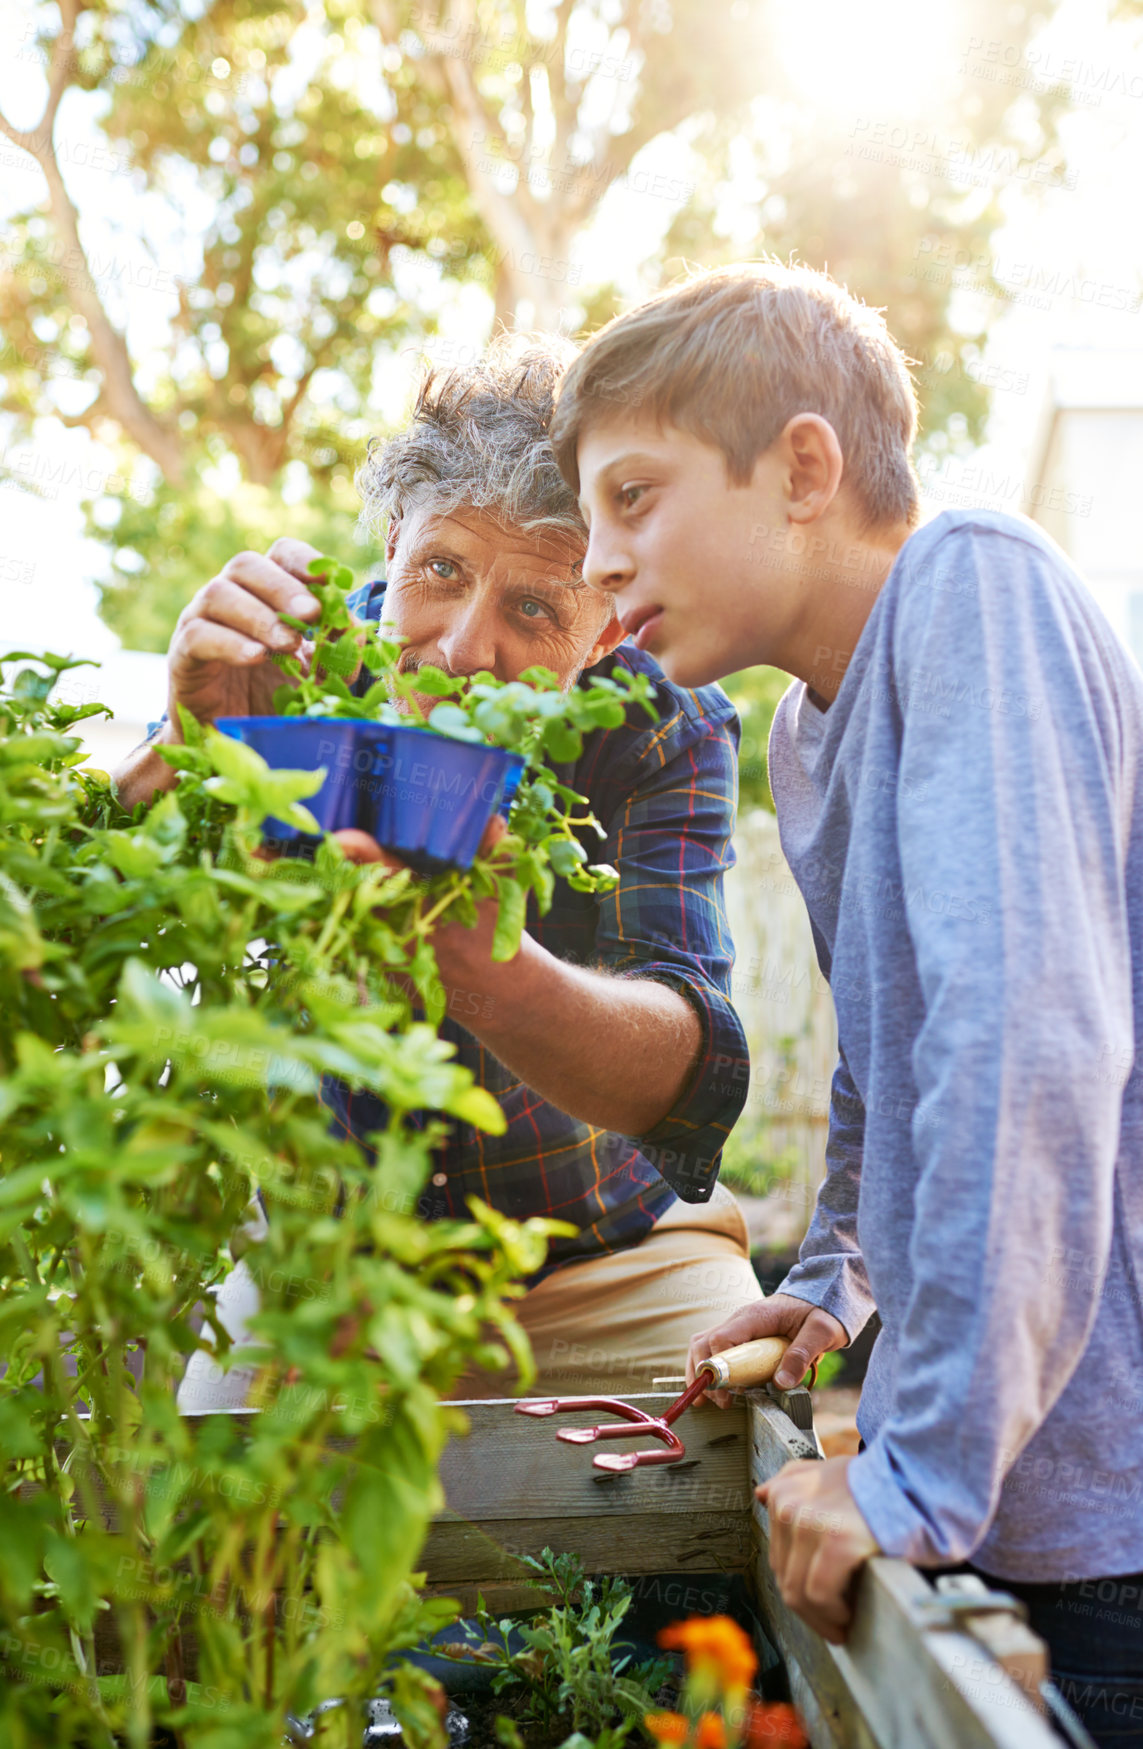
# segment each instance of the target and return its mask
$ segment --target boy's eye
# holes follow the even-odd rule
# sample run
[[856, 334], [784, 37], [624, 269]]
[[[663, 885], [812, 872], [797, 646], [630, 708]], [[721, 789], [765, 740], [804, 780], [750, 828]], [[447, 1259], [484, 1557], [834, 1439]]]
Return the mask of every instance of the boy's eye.
[[623, 508], [631, 508], [637, 502], [639, 497], [647, 488], [642, 485], [626, 485], [620, 488], [618, 495]]

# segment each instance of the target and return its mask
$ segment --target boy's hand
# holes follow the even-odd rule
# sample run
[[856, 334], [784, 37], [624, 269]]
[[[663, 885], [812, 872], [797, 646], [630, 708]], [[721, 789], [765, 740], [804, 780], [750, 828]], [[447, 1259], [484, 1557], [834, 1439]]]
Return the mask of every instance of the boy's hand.
[[[686, 1377], [692, 1382], [702, 1361], [738, 1344], [773, 1335], [787, 1336], [791, 1344], [773, 1379], [778, 1388], [794, 1389], [814, 1362], [826, 1352], [848, 1346], [850, 1336], [837, 1318], [792, 1296], [779, 1293], [746, 1306], [721, 1325], [694, 1336], [690, 1341]], [[732, 1399], [729, 1391], [713, 1391], [708, 1395], [720, 1407], [728, 1407]]]
[[182, 742], [177, 706], [185, 706], [200, 722], [209, 723], [221, 716], [269, 714], [274, 693], [286, 680], [270, 657], [275, 653], [299, 655], [305, 664], [310, 647], [303, 635], [280, 623], [279, 613], [310, 621], [318, 619], [321, 605], [306, 584], [308, 562], [320, 554], [305, 542], [279, 538], [266, 555], [244, 551], [228, 561], [221, 572], [198, 592], [179, 617], [168, 655], [168, 725], [163, 739]]
[[770, 1523], [769, 1561], [784, 1602], [828, 1641], [843, 1643], [852, 1617], [851, 1586], [862, 1564], [880, 1549], [849, 1491], [847, 1473], [851, 1458], [842, 1457], [819, 1461], [793, 1461], [754, 1492], [767, 1509]]

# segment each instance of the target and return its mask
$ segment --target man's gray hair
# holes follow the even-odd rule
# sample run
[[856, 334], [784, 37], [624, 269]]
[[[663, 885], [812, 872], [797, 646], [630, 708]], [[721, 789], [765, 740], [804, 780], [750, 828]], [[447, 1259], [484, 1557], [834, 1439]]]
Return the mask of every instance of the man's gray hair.
[[560, 532], [586, 541], [587, 533], [576, 496], [560, 474], [548, 435], [558, 382], [579, 349], [557, 335], [501, 335], [477, 362], [444, 370], [428, 368], [407, 429], [386, 441], [374, 439], [356, 481], [363, 502], [362, 521], [375, 531], [385, 516], [398, 522], [408, 512], [423, 508], [444, 516], [465, 505], [492, 514], [527, 533]]

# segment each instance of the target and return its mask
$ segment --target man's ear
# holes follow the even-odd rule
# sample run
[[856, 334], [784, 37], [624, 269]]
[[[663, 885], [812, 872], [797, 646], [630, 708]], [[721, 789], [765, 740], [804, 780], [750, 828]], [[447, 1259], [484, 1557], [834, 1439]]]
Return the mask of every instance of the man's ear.
[[395, 514], [390, 517], [386, 537], [386, 566], [391, 565], [396, 549], [400, 532], [400, 520]]
[[617, 617], [612, 615], [597, 637], [585, 660], [584, 667], [589, 668], [614, 651], [627, 635], [625, 629]]

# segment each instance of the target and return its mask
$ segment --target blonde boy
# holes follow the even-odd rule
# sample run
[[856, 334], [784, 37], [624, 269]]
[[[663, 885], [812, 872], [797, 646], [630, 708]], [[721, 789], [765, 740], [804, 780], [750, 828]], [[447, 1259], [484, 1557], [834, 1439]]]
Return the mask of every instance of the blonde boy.
[[1061, 551], [1025, 519], [949, 510], [921, 528], [910, 456], [916, 409], [906, 363], [879, 317], [821, 274], [764, 264], [703, 274], [607, 326], [565, 377], [552, 432], [558, 458], [590, 525], [585, 578], [613, 595], [620, 620], [677, 684], [695, 687], [757, 662], [796, 676], [774, 719], [769, 768], [784, 848], [809, 909], [821, 967], [834, 986], [840, 1040], [824, 1183], [800, 1259], [777, 1295], [693, 1340], [692, 1358], [772, 1330], [792, 1338], [785, 1377], [854, 1337], [876, 1306], [882, 1321], [858, 1417], [866, 1448], [854, 1459], [791, 1465], [769, 1488], [775, 1566], [785, 1597], [830, 1639], [845, 1638], [855, 1571], [876, 1548], [934, 1567], [971, 1562], [1025, 1597], [1052, 1650], [1055, 1678], [1102, 1742], [1143, 1743], [1143, 1168], [1143, 1076], [1137, 1073], [1143, 990], [1143, 679]]

